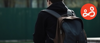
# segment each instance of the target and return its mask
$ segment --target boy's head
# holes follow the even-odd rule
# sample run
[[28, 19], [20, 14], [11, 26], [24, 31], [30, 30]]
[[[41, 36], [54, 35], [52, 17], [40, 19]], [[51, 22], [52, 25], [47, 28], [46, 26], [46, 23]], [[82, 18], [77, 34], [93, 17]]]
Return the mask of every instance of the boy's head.
[[62, 0], [47, 0], [47, 6], [49, 6], [53, 3], [61, 1], [64, 1]]

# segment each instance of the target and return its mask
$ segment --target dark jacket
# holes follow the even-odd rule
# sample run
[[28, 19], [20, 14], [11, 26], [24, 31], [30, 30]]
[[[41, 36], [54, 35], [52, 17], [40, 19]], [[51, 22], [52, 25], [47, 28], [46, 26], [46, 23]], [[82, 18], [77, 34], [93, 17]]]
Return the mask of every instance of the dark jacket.
[[[56, 18], [48, 13], [46, 12], [41, 11], [38, 15], [37, 21], [35, 26], [35, 33], [34, 33], [34, 37], [33, 38], [35, 38], [33, 39], [34, 40], [34, 43], [53, 43], [53, 41], [50, 38], [53, 38], [54, 39], [55, 38], [55, 33], [56, 33], [56, 24], [57, 24], [57, 18]], [[47, 9], [49, 9], [54, 11], [60, 14], [61, 16], [62, 14], [66, 14], [67, 13], [67, 10], [68, 8], [66, 8], [66, 6], [62, 2], [57, 2], [52, 4], [51, 6], [48, 7]], [[51, 37], [49, 38], [49, 37]]]

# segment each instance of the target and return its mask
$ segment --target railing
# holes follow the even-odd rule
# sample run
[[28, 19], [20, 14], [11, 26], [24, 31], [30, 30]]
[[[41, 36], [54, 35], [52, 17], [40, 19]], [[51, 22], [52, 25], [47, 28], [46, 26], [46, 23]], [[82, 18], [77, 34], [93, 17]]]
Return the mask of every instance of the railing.
[[87, 38], [88, 42], [89, 43], [100, 43], [100, 38], [96, 37], [97, 38]]

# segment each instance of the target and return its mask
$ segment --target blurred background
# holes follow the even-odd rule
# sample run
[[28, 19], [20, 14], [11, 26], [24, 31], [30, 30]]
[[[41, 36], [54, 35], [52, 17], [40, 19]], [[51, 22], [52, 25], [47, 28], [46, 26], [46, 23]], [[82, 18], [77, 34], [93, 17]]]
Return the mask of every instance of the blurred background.
[[[48, 1], [44, 0], [0, 0], [0, 8], [46, 8], [47, 7], [46, 2]], [[100, 7], [100, 0], [66, 0], [64, 1], [66, 5], [70, 8], [79, 8], [83, 6], [84, 4], [89, 3], [93, 4], [97, 7]]]
[[[25, 42], [30, 43], [34, 43], [32, 42], [33, 36], [35, 23], [37, 19], [38, 13], [45, 8], [47, 8], [46, 2], [48, 1], [45, 0], [0, 0], [0, 43], [9, 43], [14, 42], [12, 43], [16, 42], [21, 43], [27, 43]], [[76, 15], [82, 19], [84, 23], [84, 28], [86, 32], [88, 38], [89, 37], [100, 37], [100, 11], [99, 13], [100, 9], [100, 0], [66, 0], [64, 1], [67, 6], [71, 9], [75, 11]], [[80, 13], [81, 7], [85, 4], [87, 3], [90, 3], [95, 5], [96, 6], [98, 11], [97, 14], [96, 18], [95, 18], [92, 20], [87, 20], [83, 19]]]

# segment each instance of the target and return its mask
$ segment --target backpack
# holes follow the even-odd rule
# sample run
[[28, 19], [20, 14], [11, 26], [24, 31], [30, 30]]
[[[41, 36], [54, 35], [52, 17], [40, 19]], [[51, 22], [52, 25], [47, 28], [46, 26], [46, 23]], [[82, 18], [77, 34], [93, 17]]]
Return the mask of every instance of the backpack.
[[[41, 10], [48, 13], [57, 18], [57, 22], [56, 33], [54, 40], [53, 38], [54, 43], [87, 43], [87, 39], [85, 31], [83, 28], [83, 24], [82, 20], [78, 17], [76, 17], [74, 11], [73, 10], [69, 10], [68, 8], [67, 14], [65, 14], [61, 15], [52, 10], [47, 9], [43, 9], [45, 10]], [[49, 37], [51, 40], [53, 39]]]

